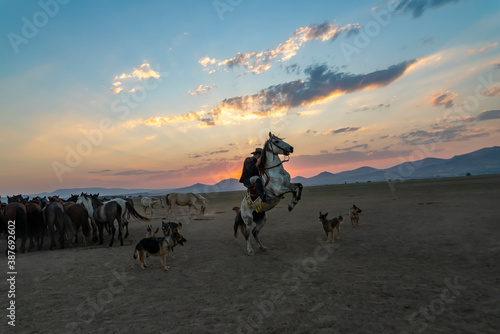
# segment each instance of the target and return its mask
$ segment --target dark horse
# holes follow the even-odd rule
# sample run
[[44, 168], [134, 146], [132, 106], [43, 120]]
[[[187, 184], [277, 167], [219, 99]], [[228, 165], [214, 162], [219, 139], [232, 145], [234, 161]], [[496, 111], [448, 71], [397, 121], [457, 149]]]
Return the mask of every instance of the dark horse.
[[[75, 233], [75, 237], [74, 242], [76, 245], [78, 242], [78, 233], [81, 229], [83, 237], [83, 245], [86, 245], [86, 241], [91, 241], [92, 237], [89, 220], [88, 213], [86, 209], [82, 204], [78, 204], [73, 202], [64, 202], [63, 205], [65, 213], [69, 216], [72, 222]], [[93, 241], [97, 241], [97, 237], [96, 239]]]
[[[9, 248], [9, 236], [11, 236], [10, 232], [14, 227], [15, 235], [15, 239], [21, 239], [21, 252], [24, 253], [26, 248], [27, 230], [27, 215], [26, 208], [23, 203], [16, 202], [12, 202], [3, 207], [0, 210], [2, 211], [0, 217], [0, 232], [6, 233], [7, 244], [6, 255], [7, 255]], [[14, 247], [14, 252], [16, 249]]]
[[40, 203], [35, 200], [32, 200], [24, 204], [26, 208], [27, 214], [27, 220], [28, 236], [30, 240], [30, 245], [27, 251], [31, 251], [32, 248], [35, 247], [35, 243], [36, 241], [38, 251], [42, 249], [44, 236], [47, 228], [45, 223], [43, 219], [43, 215], [42, 210]]
[[109, 244], [110, 248], [113, 244], [116, 230], [115, 228], [114, 221], [116, 219], [118, 223], [119, 231], [118, 237], [122, 246], [123, 244], [123, 236], [122, 238], [123, 231], [122, 208], [118, 202], [114, 201], [109, 201], [104, 203], [95, 196], [81, 193], [77, 201], [78, 204], [82, 204], [87, 210], [89, 215], [92, 215], [98, 226], [99, 232], [99, 244], [103, 245], [103, 233], [104, 225], [107, 224], [112, 232], [111, 239]]
[[49, 249], [52, 250], [56, 247], [55, 236], [55, 232], [59, 233], [59, 241], [61, 248], [65, 248], [65, 236], [68, 232], [70, 241], [70, 245], [74, 242], [72, 240], [74, 231], [72, 223], [70, 218], [64, 211], [62, 203], [58, 201], [53, 201], [46, 206], [43, 210], [45, 223], [46, 223], [50, 232], [51, 238], [51, 243]]

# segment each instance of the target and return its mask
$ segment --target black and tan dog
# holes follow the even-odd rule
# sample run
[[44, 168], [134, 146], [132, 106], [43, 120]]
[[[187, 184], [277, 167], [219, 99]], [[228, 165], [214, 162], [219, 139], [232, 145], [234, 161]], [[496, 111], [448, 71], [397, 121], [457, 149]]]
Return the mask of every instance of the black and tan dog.
[[146, 238], [150, 238], [155, 237], [157, 232], [159, 231], [159, 227], [155, 230], [154, 231], [152, 225], [148, 225], [147, 229]]
[[360, 209], [355, 205], [353, 205], [349, 212], [349, 215], [351, 223], [353, 228], [357, 229], [359, 224], [359, 213], [361, 213], [363, 211]]
[[173, 231], [176, 232], [180, 232], [180, 231], [182, 228], [182, 223], [168, 222], [162, 221], [162, 229], [165, 235], [169, 234], [167, 233], [169, 228]]
[[337, 239], [340, 239], [340, 225], [342, 221], [343, 223], [343, 218], [340, 214], [340, 216], [329, 219], [327, 217], [328, 213], [322, 214], [320, 211], [319, 219], [323, 226], [324, 231], [327, 237], [326, 241], [327, 243], [329, 239], [329, 235], [331, 232], [331, 241], [333, 244], [334, 240], [334, 233], [335, 227], [337, 230]]
[[183, 236], [176, 231], [171, 230], [173, 229], [167, 228], [167, 234], [163, 237], [159, 237], [145, 238], [140, 241], [136, 246], [134, 253], [134, 259], [139, 258], [140, 262], [140, 268], [144, 270], [147, 265], [145, 261], [146, 256], [149, 254], [153, 256], [160, 256], [161, 263], [164, 269], [165, 270], [169, 270], [170, 267], [166, 265], [166, 255], [173, 250], [174, 247], [179, 244], [183, 246], [183, 243], [187, 241]]

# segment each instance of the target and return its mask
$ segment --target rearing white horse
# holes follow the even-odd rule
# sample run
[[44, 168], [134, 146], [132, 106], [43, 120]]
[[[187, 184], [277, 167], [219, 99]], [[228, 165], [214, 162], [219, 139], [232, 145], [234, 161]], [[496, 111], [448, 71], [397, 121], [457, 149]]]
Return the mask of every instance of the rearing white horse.
[[266, 247], [262, 245], [258, 237], [260, 231], [267, 221], [267, 216], [266, 212], [275, 207], [286, 193], [292, 193], [293, 197], [288, 206], [288, 210], [291, 211], [301, 198], [301, 193], [303, 187], [301, 183], [290, 183], [290, 175], [283, 167], [283, 161], [279, 158], [279, 154], [289, 156], [293, 151], [293, 147], [281, 139], [270, 132], [269, 137], [263, 148], [259, 169], [267, 192], [270, 200], [263, 203], [259, 197], [253, 200], [249, 190], [243, 199], [240, 212], [237, 214], [242, 218], [235, 221], [235, 233], [239, 226], [246, 238], [248, 256], [253, 255], [254, 251], [250, 243], [249, 230], [254, 221], [256, 225], [251, 232], [258, 244], [261, 251], [265, 251]]

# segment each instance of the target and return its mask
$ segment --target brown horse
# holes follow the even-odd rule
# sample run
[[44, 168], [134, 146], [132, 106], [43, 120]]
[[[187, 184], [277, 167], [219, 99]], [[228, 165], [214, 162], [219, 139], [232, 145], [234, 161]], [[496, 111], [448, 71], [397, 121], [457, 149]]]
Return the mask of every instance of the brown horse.
[[[69, 233], [70, 246], [72, 245], [74, 229], [70, 218], [64, 211], [62, 203], [59, 201], [53, 201], [46, 206], [43, 210], [45, 223], [46, 223], [50, 232], [51, 238], [51, 243], [49, 249], [52, 250], [56, 247], [55, 236], [55, 232], [59, 233], [59, 241], [61, 248], [65, 248], [65, 235]], [[49, 201], [54, 199], [49, 197]]]
[[[6, 234], [6, 239], [9, 240], [9, 232], [11, 229], [11, 225], [15, 226], [15, 236], [16, 240], [21, 238], [21, 252], [24, 253], [26, 249], [27, 227], [27, 214], [25, 205], [21, 203], [17, 202], [11, 202], [2, 208], [3, 212], [1, 221], [2, 229]], [[7, 244], [6, 254], [7, 254], [8, 246], [8, 241]]]
[[206, 208], [207, 199], [199, 194], [191, 193], [171, 193], [166, 195], [166, 203], [168, 207], [167, 211], [167, 215], [176, 205], [183, 206], [188, 206], [188, 215], [190, 215], [191, 207], [195, 207], [197, 216], [200, 211], [203, 216]]
[[[89, 219], [88, 212], [82, 204], [78, 204], [74, 202], [64, 202], [63, 207], [65, 212], [70, 218], [72, 222], [75, 233], [75, 238], [74, 243], [77, 244], [78, 242], [78, 232], [81, 230], [83, 237], [83, 245], [85, 246], [87, 241], [91, 241], [92, 237], [90, 229]], [[97, 241], [97, 238], [93, 241]]]

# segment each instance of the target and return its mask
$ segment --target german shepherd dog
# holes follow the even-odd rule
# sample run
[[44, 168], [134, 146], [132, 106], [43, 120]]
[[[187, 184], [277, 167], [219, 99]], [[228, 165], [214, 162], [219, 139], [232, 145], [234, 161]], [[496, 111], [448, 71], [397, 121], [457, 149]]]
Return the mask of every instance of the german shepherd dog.
[[360, 209], [355, 205], [353, 205], [349, 212], [349, 215], [352, 227], [356, 229], [358, 228], [359, 222], [359, 213], [361, 213], [363, 211]]
[[319, 219], [323, 226], [323, 229], [326, 235], [326, 241], [327, 243], [329, 239], [329, 235], [331, 232], [331, 241], [333, 244], [334, 240], [334, 233], [335, 227], [337, 230], [337, 239], [340, 239], [340, 225], [342, 221], [343, 223], [343, 218], [340, 214], [340, 216], [329, 219], [327, 217], [328, 213], [322, 214], [320, 211]]
[[154, 256], [160, 256], [161, 263], [165, 271], [169, 270], [170, 267], [166, 265], [166, 255], [173, 250], [174, 247], [179, 244], [183, 246], [183, 245], [187, 240], [181, 235], [176, 231], [172, 231], [172, 229], [168, 228], [167, 235], [163, 237], [159, 237], [145, 238], [140, 241], [136, 246], [133, 257], [135, 259], [139, 258], [140, 262], [140, 268], [144, 270], [147, 265], [145, 261], [147, 254]]
[[157, 232], [159, 231], [159, 227], [155, 230], [154, 231], [152, 225], [148, 225], [147, 229], [146, 238], [150, 238], [155, 237]]
[[182, 228], [182, 223], [168, 222], [162, 221], [162, 229], [164, 233], [165, 237], [168, 233], [168, 232], [169, 227], [172, 231], [177, 232], [179, 233]]

